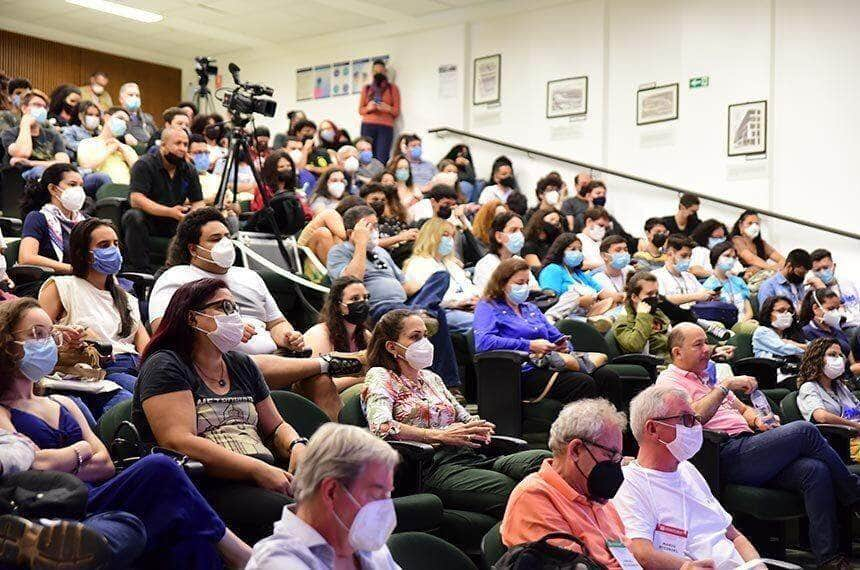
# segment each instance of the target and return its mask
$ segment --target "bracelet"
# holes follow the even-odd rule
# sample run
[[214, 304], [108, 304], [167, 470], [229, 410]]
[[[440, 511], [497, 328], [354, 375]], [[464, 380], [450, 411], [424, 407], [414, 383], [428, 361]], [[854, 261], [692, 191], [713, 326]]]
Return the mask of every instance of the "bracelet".
[[77, 474], [82, 466], [83, 465], [83, 461], [82, 457], [80, 453], [77, 449], [76, 447], [72, 446], [72, 450], [73, 450], [75, 454], [77, 459], [77, 463], [71, 473], [73, 474]]
[[723, 396], [725, 397], [729, 395], [730, 391], [730, 389], [722, 385], [718, 385], [717, 387], [723, 392]]
[[300, 437], [295, 439], [289, 444], [288, 451], [291, 454], [295, 445], [300, 444], [307, 445], [309, 440], [308, 439], [303, 437]]

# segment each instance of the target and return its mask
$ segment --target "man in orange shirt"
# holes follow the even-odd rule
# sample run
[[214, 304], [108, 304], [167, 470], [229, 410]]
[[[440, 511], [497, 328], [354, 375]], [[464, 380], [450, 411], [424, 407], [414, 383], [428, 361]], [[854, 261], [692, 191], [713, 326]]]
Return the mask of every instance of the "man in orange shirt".
[[400, 95], [398, 87], [387, 78], [385, 61], [378, 59], [372, 63], [373, 81], [362, 89], [359, 111], [362, 118], [361, 129], [361, 136], [371, 138], [374, 157], [384, 164], [388, 163], [393, 136], [393, 123], [400, 113]]
[[[511, 493], [501, 527], [502, 542], [508, 547], [538, 540], [551, 532], [564, 532], [577, 537], [585, 544], [589, 557], [610, 569], [624, 570], [641, 568], [627, 547], [628, 541], [623, 523], [609, 500], [615, 495], [623, 481], [621, 466], [622, 433], [626, 426], [626, 417], [605, 399], [584, 399], [567, 405], [551, 427], [549, 445], [554, 457], [545, 460], [539, 471], [525, 478]], [[710, 561], [687, 561], [668, 554], [658, 553], [662, 558], [658, 567], [688, 569], [713, 567]], [[551, 541], [559, 546], [579, 551], [579, 547], [572, 542]]]

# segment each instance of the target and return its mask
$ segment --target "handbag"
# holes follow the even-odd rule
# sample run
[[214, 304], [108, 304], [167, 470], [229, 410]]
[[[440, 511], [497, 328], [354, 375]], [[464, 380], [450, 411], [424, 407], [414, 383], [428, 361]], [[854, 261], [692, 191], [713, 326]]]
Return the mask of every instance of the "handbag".
[[[493, 570], [594, 570], [605, 569], [603, 565], [592, 559], [586, 546], [581, 540], [574, 536], [563, 532], [557, 532], [548, 534], [536, 541], [515, 546], [510, 549], [492, 566]], [[551, 545], [548, 540], [561, 539], [574, 542], [581, 548], [581, 553], [568, 549]]]
[[86, 484], [75, 476], [68, 473], [49, 471], [35, 471], [29, 470], [4, 476], [0, 480], [0, 514], [12, 514], [29, 519], [47, 518], [52, 519], [60, 518], [76, 520], [80, 520], [85, 516], [89, 493]]

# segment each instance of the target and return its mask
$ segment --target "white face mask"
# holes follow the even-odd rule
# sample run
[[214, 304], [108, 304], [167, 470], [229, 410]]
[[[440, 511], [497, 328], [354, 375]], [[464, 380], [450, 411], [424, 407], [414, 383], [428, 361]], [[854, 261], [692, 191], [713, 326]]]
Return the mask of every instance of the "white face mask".
[[[698, 423], [692, 427], [688, 428], [681, 424], [674, 425], [676, 436], [674, 440], [667, 443], [660, 440], [680, 463], [691, 458], [700, 450], [703, 440], [702, 424]], [[657, 422], [666, 425], [670, 425], [663, 422]]]
[[544, 196], [545, 200], [549, 205], [553, 205], [557, 204], [560, 196], [558, 191], [552, 190], [553, 191], [546, 192]]
[[758, 223], [753, 223], [748, 226], [744, 232], [750, 239], [754, 239], [758, 237], [760, 233], [760, 227]]
[[357, 170], [359, 166], [359, 162], [357, 158], [353, 156], [351, 156], [344, 161], [344, 170], [349, 173], [353, 173]]
[[369, 502], [362, 507], [346, 488], [341, 486], [349, 498], [359, 509], [355, 516], [351, 525], [348, 528], [333, 509], [333, 513], [341, 526], [348, 531], [348, 540], [350, 545], [355, 551], [366, 552], [373, 552], [383, 547], [396, 526], [396, 516], [392, 499], [388, 498]]
[[840, 328], [841, 320], [841, 315], [837, 309], [826, 310], [813, 294], [813, 299], [818, 306], [823, 312], [821, 319], [823, 323], [832, 328]]
[[195, 329], [206, 334], [211, 342], [218, 348], [221, 353], [225, 353], [234, 350], [241, 342], [244, 335], [244, 330], [245, 326], [238, 311], [228, 315], [208, 315], [204, 313], [196, 312], [199, 316], [211, 318], [216, 322], [216, 329], [212, 331], [205, 331], [197, 327]]
[[[405, 348], [404, 358], [411, 367], [417, 370], [422, 370], [432, 365], [434, 354], [434, 348], [430, 341], [426, 338], [422, 338]], [[404, 346], [397, 343], [400, 347]]]
[[590, 236], [593, 240], [597, 241], [601, 241], [605, 237], [606, 229], [605, 227], [598, 225], [593, 225], [589, 231]]
[[371, 251], [377, 247], [379, 240], [379, 234], [378, 230], [372, 230], [369, 238], [367, 244], [367, 251]]
[[345, 183], [343, 182], [329, 181], [327, 187], [329, 192], [332, 197], [336, 199], [340, 199], [344, 192], [345, 188]]
[[84, 116], [84, 125], [87, 130], [92, 131], [96, 129], [100, 124], [100, 117], [91, 115]]
[[782, 313], [778, 313], [772, 323], [773, 327], [778, 330], [784, 330], [788, 328], [792, 325], [793, 319], [793, 314], [787, 311]]
[[86, 196], [82, 186], [70, 186], [62, 190], [60, 197], [60, 201], [64, 208], [73, 212], [77, 212], [80, 211], [85, 201]]
[[220, 267], [224, 269], [229, 269], [233, 264], [235, 260], [235, 249], [230, 239], [226, 235], [220, 239], [218, 243], [210, 249], [201, 246], [197, 246], [202, 249], [210, 252], [211, 260], [202, 257], [197, 254], [197, 258], [213, 262]]
[[845, 371], [845, 359], [839, 356], [826, 356], [823, 371], [826, 376], [832, 380], [841, 377]]

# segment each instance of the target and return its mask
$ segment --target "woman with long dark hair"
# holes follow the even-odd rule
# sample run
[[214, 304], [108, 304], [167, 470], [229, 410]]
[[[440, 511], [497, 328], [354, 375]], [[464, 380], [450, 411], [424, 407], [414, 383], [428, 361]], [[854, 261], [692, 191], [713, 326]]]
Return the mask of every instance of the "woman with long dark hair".
[[[362, 281], [354, 277], [340, 277], [333, 282], [320, 313], [320, 321], [304, 333], [305, 346], [312, 349], [312, 356], [314, 357], [333, 352], [359, 354], [362, 361], [372, 333], [366, 327], [369, 314], [369, 295]], [[346, 377], [334, 378], [333, 381], [339, 392], [363, 381], [363, 375]]]
[[839, 295], [832, 289], [828, 288], [811, 289], [805, 296], [801, 304], [798, 320], [806, 340], [811, 341], [820, 338], [830, 338], [839, 344], [842, 352], [847, 359], [850, 371], [855, 374], [860, 372], [860, 365], [856, 362], [848, 335], [841, 328], [843, 316], [840, 311], [841, 303]]
[[572, 233], [563, 233], [552, 242], [543, 260], [543, 266], [538, 279], [541, 289], [554, 291], [558, 295], [562, 295], [572, 288], [576, 290], [580, 296], [578, 301], [579, 309], [575, 314], [592, 317], [605, 314], [614, 307], [614, 292], [605, 289], [587, 272], [582, 268], [584, 257], [582, 251], [582, 244], [578, 236]]
[[474, 186], [475, 182], [475, 174], [474, 163], [468, 146], [464, 144], [455, 144], [448, 152], [443, 159], [452, 160], [457, 166], [458, 170], [458, 177], [461, 182], [466, 182]]
[[525, 243], [522, 252], [522, 256], [533, 270], [540, 270], [543, 260], [552, 244], [566, 229], [566, 224], [561, 213], [554, 209], [539, 209], [534, 212], [524, 228]]
[[785, 263], [785, 257], [761, 237], [761, 220], [757, 211], [748, 210], [741, 213], [732, 228], [730, 238], [741, 262], [746, 269], [746, 279], [752, 286], [753, 282], [752, 276], [756, 275], [754, 283], [759, 283], [771, 276]]
[[0, 304], [0, 428], [25, 435], [37, 445], [34, 469], [71, 473], [89, 485], [88, 512], [126, 511], [141, 520], [145, 529], [147, 541], [142, 560], [134, 561], [144, 567], [221, 569], [226, 561], [230, 567], [243, 567], [250, 556], [250, 547], [232, 533], [204, 499], [175, 460], [159, 453], [147, 455], [117, 475], [107, 448], [92, 431], [80, 410], [71, 399], [61, 396], [42, 397], [34, 394], [34, 384], [53, 370], [62, 336], [53, 329], [53, 322], [34, 299], [20, 299]]
[[503, 203], [507, 204], [510, 197], [515, 194], [519, 194], [519, 188], [514, 173], [512, 162], [505, 156], [499, 156], [493, 163], [488, 183], [489, 185], [484, 187], [480, 195], [479, 202], [482, 205], [491, 200], [498, 199]]
[[81, 92], [79, 88], [73, 85], [67, 84], [61, 84], [51, 93], [48, 111], [48, 117], [55, 120], [55, 126], [62, 128], [71, 125], [80, 125], [78, 115], [78, 106], [81, 100]]
[[[233, 349], [250, 338], [226, 283], [220, 279], [204, 278], [183, 285], [176, 290], [145, 352], [132, 406], [132, 418], [145, 442], [174, 449], [204, 464], [207, 476], [197, 483], [203, 494], [240, 537], [252, 544], [272, 533], [272, 526], [288, 503], [292, 476], [304, 452], [305, 442], [278, 412], [260, 371], [249, 356]], [[288, 471], [277, 465], [288, 465]]]
[[331, 165], [323, 170], [309, 199], [309, 204], [314, 216], [327, 209], [334, 209], [345, 193], [347, 184], [345, 171], [338, 166]]
[[807, 347], [806, 341], [799, 323], [793, 303], [787, 297], [779, 296], [768, 297], [759, 310], [758, 320], [759, 324], [752, 336], [753, 351], [755, 356], [767, 358], [797, 356], [802, 355]]
[[263, 186], [255, 195], [251, 205], [251, 211], [258, 211], [262, 209], [265, 202], [270, 200], [277, 194], [284, 192], [291, 192], [302, 206], [306, 222], [312, 218], [312, 212], [304, 195], [295, 192], [297, 185], [297, 180], [295, 163], [286, 150], [282, 149], [273, 151], [265, 160], [260, 172]]

